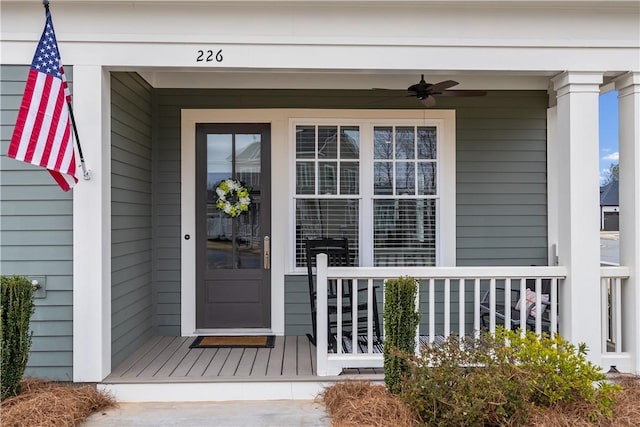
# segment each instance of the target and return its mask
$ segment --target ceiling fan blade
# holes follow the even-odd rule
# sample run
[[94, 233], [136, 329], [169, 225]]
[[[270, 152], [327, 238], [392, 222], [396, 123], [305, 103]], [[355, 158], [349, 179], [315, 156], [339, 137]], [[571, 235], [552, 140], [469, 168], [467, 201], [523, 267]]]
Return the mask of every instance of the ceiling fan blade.
[[447, 80], [437, 83], [436, 83], [428, 87], [428, 90], [432, 92], [437, 92], [448, 89], [449, 88], [459, 84], [458, 82], [451, 80]]
[[445, 90], [440, 93], [436, 94], [439, 96], [454, 96], [452, 97], [459, 96], [484, 96], [488, 93], [486, 91], [478, 90]]
[[424, 99], [421, 99], [420, 101], [426, 108], [432, 107], [436, 105], [436, 100], [433, 96], [429, 96]]

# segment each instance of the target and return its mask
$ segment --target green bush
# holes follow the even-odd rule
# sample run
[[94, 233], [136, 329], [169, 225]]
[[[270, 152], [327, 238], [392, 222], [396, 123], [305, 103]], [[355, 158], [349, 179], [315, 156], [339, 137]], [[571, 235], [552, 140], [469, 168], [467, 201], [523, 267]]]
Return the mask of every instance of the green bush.
[[416, 345], [416, 333], [420, 316], [416, 309], [415, 303], [419, 284], [415, 278], [406, 277], [395, 279], [390, 279], [385, 282], [384, 327], [385, 332], [384, 351], [384, 360], [385, 382], [389, 391], [393, 393], [399, 393], [402, 376], [410, 370], [406, 360], [401, 354], [414, 354]]
[[20, 394], [20, 383], [27, 363], [32, 337], [32, 333], [29, 328], [30, 319], [35, 309], [33, 299], [33, 288], [29, 279], [21, 276], [0, 276], [0, 292], [0, 351], [1, 355], [0, 376], [0, 384], [1, 400]]
[[541, 337], [530, 331], [522, 338], [519, 331], [506, 331], [499, 327], [494, 336], [484, 332], [478, 339], [452, 336], [443, 343], [425, 346], [419, 356], [406, 356], [412, 372], [402, 380], [400, 395], [427, 425], [438, 426], [464, 425], [469, 426], [499, 426], [524, 424], [526, 415], [536, 408], [542, 408], [584, 401], [591, 410], [589, 415], [592, 420], [611, 416], [617, 387], [605, 382], [605, 375], [585, 358], [586, 350], [583, 346], [574, 346], [557, 335], [552, 338], [545, 335]]

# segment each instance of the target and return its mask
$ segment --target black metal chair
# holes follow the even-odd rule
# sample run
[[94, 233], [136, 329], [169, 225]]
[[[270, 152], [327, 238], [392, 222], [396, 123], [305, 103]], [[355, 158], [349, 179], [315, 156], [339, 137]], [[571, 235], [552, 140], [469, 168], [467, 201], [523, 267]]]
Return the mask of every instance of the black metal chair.
[[[315, 346], [317, 333], [316, 315], [317, 305], [315, 275], [313, 270], [316, 266], [316, 256], [322, 253], [328, 255], [328, 266], [350, 266], [350, 257], [347, 238], [320, 238], [318, 239], [308, 239], [305, 243], [312, 325], [312, 333], [306, 335]], [[358, 292], [366, 294], [367, 288], [357, 289], [358, 285], [350, 280], [343, 280], [342, 285], [342, 312], [343, 334], [353, 341], [354, 339], [351, 327], [352, 323], [351, 318], [353, 301], [352, 294], [354, 285]], [[329, 344], [335, 353], [337, 347], [337, 315], [338, 311], [337, 302], [337, 280], [330, 280], [328, 284], [328, 330]], [[358, 300], [358, 331], [356, 339], [361, 336], [366, 336], [368, 331], [367, 322], [367, 302], [362, 302]], [[374, 287], [372, 309], [374, 341], [381, 342], [381, 337], [376, 292]]]
[[[535, 331], [536, 322], [538, 314], [535, 311], [535, 300], [532, 301], [526, 294], [521, 300], [520, 289], [519, 285], [511, 288], [510, 308], [510, 329], [517, 329], [521, 328], [521, 313], [519, 303], [525, 303], [525, 328]], [[549, 332], [551, 324], [548, 309], [550, 304], [548, 298], [550, 285], [548, 280], [543, 280], [542, 287], [542, 294], [547, 296], [546, 301], [543, 297], [541, 304], [541, 324], [543, 332]], [[504, 296], [505, 288], [501, 286], [496, 286], [496, 296], [500, 295], [495, 304], [495, 312], [496, 324], [506, 326], [507, 317], [504, 302]], [[488, 289], [483, 295], [480, 304], [480, 315], [483, 328], [488, 328], [490, 319], [490, 293]], [[527, 280], [526, 291], [534, 291], [535, 287], [535, 280]]]

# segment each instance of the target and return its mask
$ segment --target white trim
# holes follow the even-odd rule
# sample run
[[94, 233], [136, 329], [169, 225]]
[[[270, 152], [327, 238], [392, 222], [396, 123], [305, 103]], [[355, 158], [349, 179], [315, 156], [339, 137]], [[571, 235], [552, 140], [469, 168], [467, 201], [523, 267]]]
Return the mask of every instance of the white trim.
[[[438, 189], [436, 197], [427, 197], [437, 201], [436, 258], [438, 266], [456, 266], [456, 153], [455, 110], [369, 110], [369, 116], [353, 115], [353, 110], [334, 111], [334, 116], [313, 117], [310, 113], [305, 117], [289, 119], [289, 161], [295, 166], [295, 125], [356, 125], [360, 127], [360, 194], [343, 197], [360, 200], [359, 245], [360, 250], [359, 257], [361, 266], [372, 265], [372, 237], [371, 232], [373, 219], [365, 213], [372, 212], [372, 202], [374, 198], [370, 184], [373, 178], [373, 148], [365, 149], [373, 139], [372, 132], [375, 125], [402, 126], [435, 126], [437, 130], [437, 144], [438, 162], [437, 175]], [[293, 274], [303, 274], [303, 268], [295, 267], [295, 221], [289, 225], [289, 247], [287, 272]], [[295, 218], [295, 167], [291, 167], [291, 175], [289, 179], [291, 204], [289, 214], [291, 218]]]
[[92, 170], [92, 180], [80, 180], [73, 190], [73, 379], [76, 382], [94, 382], [103, 380], [111, 371], [111, 202], [110, 89], [110, 75], [98, 66], [85, 66], [75, 65], [73, 69], [74, 111], [83, 152], [88, 168]]
[[558, 143], [556, 168], [558, 175], [558, 217], [559, 263], [568, 269], [567, 277], [560, 289], [559, 297], [561, 318], [559, 333], [571, 342], [584, 342], [590, 350], [587, 357], [595, 365], [601, 365], [601, 324], [599, 316], [593, 316], [600, 308], [600, 265], [598, 145], [599, 86], [602, 82], [602, 73], [580, 72], [564, 72], [552, 80], [557, 96], [557, 137]]
[[[180, 235], [181, 247], [181, 336], [196, 336], [196, 247], [195, 184], [195, 145], [196, 131], [195, 127], [196, 121], [190, 118], [190, 110], [182, 110], [181, 117], [181, 205], [181, 231]], [[186, 235], [194, 236], [189, 240], [185, 240]]]
[[[271, 272], [272, 295], [271, 300], [271, 331], [277, 335], [284, 335], [284, 276], [291, 272], [292, 249], [290, 243], [294, 241], [288, 221], [279, 221], [278, 218], [287, 218], [293, 213], [291, 173], [292, 169], [290, 139], [290, 120], [311, 118], [318, 119], [339, 117], [343, 120], [374, 120], [378, 119], [415, 120], [443, 120], [443, 160], [453, 167], [448, 167], [443, 182], [451, 187], [445, 190], [453, 195], [442, 208], [448, 212], [441, 227], [444, 238], [440, 240], [448, 242], [442, 250], [442, 265], [455, 265], [455, 112], [450, 110], [336, 110], [314, 109], [183, 109], [181, 117], [181, 336], [192, 336], [197, 334], [195, 315], [195, 239], [185, 240], [184, 234], [195, 235], [195, 214], [192, 208], [195, 204], [195, 123], [233, 123], [252, 122], [271, 123], [272, 201], [272, 253], [284, 256], [272, 257]], [[287, 159], [287, 163], [280, 160]]]
[[558, 265], [558, 238], [559, 210], [558, 206], [559, 196], [559, 171], [560, 167], [558, 163], [557, 116], [557, 107], [553, 106], [547, 110], [547, 211], [548, 229], [547, 233], [548, 255], [548, 265], [553, 266]]
[[620, 216], [620, 264], [629, 267], [630, 276], [623, 290], [622, 300], [623, 308], [623, 341], [627, 347], [622, 350], [632, 353], [632, 372], [640, 375], [640, 216], [640, 72], [624, 74], [615, 84], [618, 91], [620, 139], [620, 185], [619, 190]]
[[[134, 384], [111, 384], [105, 383], [97, 385], [98, 389], [110, 393], [119, 402], [189, 402], [222, 401], [280, 400], [313, 400], [327, 387], [334, 382], [328, 381], [308, 380], [310, 381], [296, 381], [248, 382], [240, 381], [223, 383], [215, 382], [158, 383]], [[374, 382], [379, 384], [383, 382], [379, 380]]]
[[[195, 238], [184, 240], [185, 233], [195, 236], [195, 157], [195, 123], [271, 123], [272, 189], [287, 188], [285, 179], [288, 175], [288, 166], [279, 163], [278, 159], [286, 158], [287, 144], [277, 142], [286, 140], [286, 117], [281, 109], [240, 109], [236, 110], [216, 109], [183, 109], [181, 117], [181, 292], [181, 336], [197, 335], [195, 311], [196, 307], [195, 284]], [[284, 275], [283, 264], [276, 258], [272, 258], [271, 269], [271, 332], [277, 335], [284, 335]], [[272, 253], [284, 253], [285, 240], [281, 236], [285, 235], [285, 226], [282, 221], [275, 221], [275, 218], [282, 217], [281, 209], [288, 210], [288, 203], [285, 197], [276, 191], [272, 191], [272, 232], [271, 239]]]

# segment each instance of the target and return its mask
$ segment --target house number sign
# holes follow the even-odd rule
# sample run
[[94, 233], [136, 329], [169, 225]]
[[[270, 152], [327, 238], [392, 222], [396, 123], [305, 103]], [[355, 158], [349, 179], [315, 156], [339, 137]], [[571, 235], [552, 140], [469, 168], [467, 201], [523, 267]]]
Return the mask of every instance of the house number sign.
[[201, 50], [197, 50], [196, 58], [196, 62], [217, 62], [219, 63], [223, 61], [222, 49], [218, 50], [217, 52], [211, 49], [207, 50]]

